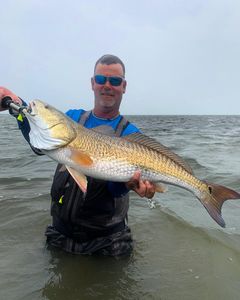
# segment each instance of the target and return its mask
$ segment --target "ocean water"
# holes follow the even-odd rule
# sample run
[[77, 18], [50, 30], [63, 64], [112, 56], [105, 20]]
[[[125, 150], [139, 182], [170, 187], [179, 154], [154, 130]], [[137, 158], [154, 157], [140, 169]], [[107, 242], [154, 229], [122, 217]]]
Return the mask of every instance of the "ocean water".
[[[180, 188], [169, 186], [168, 193], [155, 195], [156, 208], [151, 209], [146, 199], [141, 199], [132, 192], [129, 214], [129, 222], [135, 242], [134, 252], [127, 258], [116, 258], [72, 255], [56, 250], [46, 248], [44, 234], [45, 228], [50, 222], [50, 201], [49, 192], [56, 163], [45, 157], [39, 157], [34, 154], [22, 137], [13, 117], [2, 114], [0, 118], [0, 290], [0, 299], [8, 300], [47, 299], [67, 300], [90, 299], [146, 299], [169, 300], [182, 299], [187, 300], [240, 299], [240, 200], [226, 201], [223, 206], [222, 213], [227, 228], [221, 228], [213, 221], [199, 201], [190, 193]], [[173, 150], [189, 162], [197, 177], [240, 191], [240, 116], [130, 116], [129, 119], [133, 122], [146, 134], [156, 139]]]

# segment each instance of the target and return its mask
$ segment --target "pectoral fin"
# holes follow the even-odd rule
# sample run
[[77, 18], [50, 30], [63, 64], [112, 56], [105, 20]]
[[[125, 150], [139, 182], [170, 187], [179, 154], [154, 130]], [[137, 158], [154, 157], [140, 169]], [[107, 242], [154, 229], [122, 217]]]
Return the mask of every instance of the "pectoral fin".
[[85, 167], [91, 166], [93, 163], [93, 162], [90, 156], [87, 154], [81, 151], [73, 149], [71, 149], [71, 157], [70, 155], [71, 160], [75, 162], [75, 163]]
[[68, 167], [66, 167], [68, 171], [73, 178], [75, 180], [79, 187], [82, 191], [85, 194], [87, 190], [87, 179], [85, 175], [67, 166]]
[[166, 186], [161, 183], [155, 183], [156, 191], [156, 192], [161, 193], [163, 193], [167, 191], [168, 190], [167, 186]]

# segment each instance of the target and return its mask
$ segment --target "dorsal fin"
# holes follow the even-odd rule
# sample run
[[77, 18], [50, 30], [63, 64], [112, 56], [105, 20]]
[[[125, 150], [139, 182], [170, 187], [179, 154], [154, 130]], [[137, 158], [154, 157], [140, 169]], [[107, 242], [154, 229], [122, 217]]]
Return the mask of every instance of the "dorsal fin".
[[194, 174], [191, 168], [183, 159], [173, 152], [167, 147], [163, 145], [154, 139], [147, 136], [141, 133], [134, 133], [127, 136], [122, 137], [130, 142], [134, 142], [147, 147], [158, 152], [172, 160], [177, 164], [179, 165], [190, 174]]

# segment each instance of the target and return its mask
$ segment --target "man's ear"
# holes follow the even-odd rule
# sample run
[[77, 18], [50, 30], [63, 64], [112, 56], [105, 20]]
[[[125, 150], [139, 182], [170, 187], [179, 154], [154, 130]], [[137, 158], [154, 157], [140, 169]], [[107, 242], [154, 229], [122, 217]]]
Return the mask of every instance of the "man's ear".
[[125, 93], [126, 92], [127, 82], [128, 81], [124, 80], [123, 85], [123, 93]]
[[94, 79], [95, 78], [91, 77], [91, 83], [92, 91], [94, 88]]

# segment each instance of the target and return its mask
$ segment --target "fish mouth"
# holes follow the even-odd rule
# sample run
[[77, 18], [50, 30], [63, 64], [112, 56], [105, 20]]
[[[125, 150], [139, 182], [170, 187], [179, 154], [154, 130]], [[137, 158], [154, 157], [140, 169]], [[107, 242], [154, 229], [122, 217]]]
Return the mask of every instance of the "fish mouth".
[[37, 114], [37, 112], [34, 106], [36, 105], [32, 103], [34, 103], [35, 102], [31, 101], [24, 111], [24, 114], [29, 117], [29, 116], [31, 117], [35, 117]]
[[[36, 101], [31, 101], [29, 104], [28, 108], [27, 109], [27, 113], [32, 116], [36, 116], [37, 114], [37, 106], [35, 102]], [[48, 104], [44, 104], [44, 108], [47, 109], [49, 108], [49, 105]]]
[[29, 106], [27, 110], [28, 114], [33, 117], [37, 115], [37, 110], [36, 105], [34, 101], [31, 101], [29, 104]]
[[[36, 103], [33, 101], [31, 101], [25, 113], [27, 118], [29, 119], [29, 121], [34, 123], [35, 125], [43, 130], [48, 130], [53, 128], [61, 124], [61, 122], [57, 122], [57, 123], [51, 125], [47, 125], [41, 117], [40, 117], [36, 119], [35, 117], [38, 117], [39, 114], [38, 113]], [[48, 108], [48, 106], [49, 105], [45, 104], [45, 108]]]

